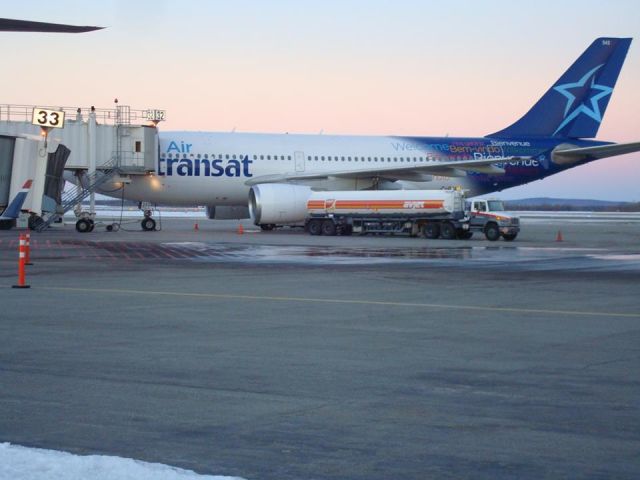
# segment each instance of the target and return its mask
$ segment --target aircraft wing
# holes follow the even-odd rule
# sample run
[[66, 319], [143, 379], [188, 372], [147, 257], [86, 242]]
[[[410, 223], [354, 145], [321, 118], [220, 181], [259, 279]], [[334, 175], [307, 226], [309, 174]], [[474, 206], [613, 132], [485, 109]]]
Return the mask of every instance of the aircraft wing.
[[635, 152], [640, 151], [640, 142], [633, 142], [629, 143], [625, 143], [604, 145], [589, 147], [563, 149], [554, 151], [553, 155], [554, 157], [559, 157], [563, 160], [576, 161], [586, 159], [599, 159]]
[[105, 27], [89, 26], [80, 26], [42, 22], [20, 20], [0, 18], [0, 31], [23, 32], [44, 32], [67, 33], [82, 33], [101, 29]]
[[455, 177], [464, 177], [468, 171], [499, 175], [504, 174], [504, 169], [493, 165], [497, 163], [524, 160], [530, 157], [521, 157], [511, 156], [509, 157], [496, 157], [489, 159], [483, 159], [448, 161], [433, 161], [397, 166], [377, 165], [373, 167], [358, 169], [325, 171], [321, 172], [302, 172], [259, 176], [249, 179], [245, 184], [250, 186], [256, 184], [325, 179], [330, 178], [369, 179], [374, 178], [391, 180], [430, 181], [432, 175]]

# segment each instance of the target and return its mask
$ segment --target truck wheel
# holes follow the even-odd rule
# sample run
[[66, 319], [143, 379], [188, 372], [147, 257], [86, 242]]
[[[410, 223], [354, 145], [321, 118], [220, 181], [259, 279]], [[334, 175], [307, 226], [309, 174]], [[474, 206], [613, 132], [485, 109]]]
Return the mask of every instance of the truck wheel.
[[328, 219], [323, 221], [321, 227], [322, 234], [328, 236], [332, 236], [336, 235], [336, 227], [335, 223], [331, 220]]
[[516, 233], [512, 233], [514, 234], [503, 234], [503, 239], [506, 241], [512, 241], [516, 238], [518, 234]]
[[492, 241], [497, 241], [500, 237], [500, 232], [498, 226], [494, 223], [490, 223], [485, 226], [485, 236], [487, 240]]
[[314, 236], [321, 235], [322, 231], [322, 221], [320, 220], [312, 220], [308, 223], [307, 227], [309, 234]]
[[466, 230], [460, 230], [459, 232], [458, 230], [457, 236], [459, 239], [466, 240], [470, 239], [473, 235], [473, 232]]
[[441, 225], [441, 236], [443, 239], [450, 240], [455, 239], [456, 235], [456, 231], [454, 226], [449, 222], [446, 222]]
[[435, 239], [439, 237], [440, 233], [440, 226], [438, 223], [434, 222], [429, 222], [424, 225], [423, 232], [425, 238], [431, 239]]

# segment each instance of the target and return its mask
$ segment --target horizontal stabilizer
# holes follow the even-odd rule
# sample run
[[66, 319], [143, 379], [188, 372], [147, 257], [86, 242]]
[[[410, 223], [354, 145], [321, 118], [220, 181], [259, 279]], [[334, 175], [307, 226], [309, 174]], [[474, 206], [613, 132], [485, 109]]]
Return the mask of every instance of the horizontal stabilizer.
[[623, 155], [627, 153], [631, 153], [640, 151], [640, 142], [632, 142], [630, 143], [616, 143], [609, 145], [598, 145], [594, 147], [572, 148], [568, 148], [564, 149], [560, 147], [553, 151], [552, 156], [554, 162], [559, 164], [566, 163], [571, 163], [583, 160], [597, 160], [601, 158], [614, 157], [617, 155]]

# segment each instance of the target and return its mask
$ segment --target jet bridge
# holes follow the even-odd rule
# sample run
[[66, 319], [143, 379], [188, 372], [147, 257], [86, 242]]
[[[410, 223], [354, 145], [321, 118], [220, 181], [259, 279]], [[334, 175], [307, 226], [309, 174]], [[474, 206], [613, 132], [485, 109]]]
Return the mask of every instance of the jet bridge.
[[[57, 199], [57, 208], [35, 212], [44, 219], [36, 224], [38, 231], [45, 228], [67, 211], [77, 206], [86, 198], [90, 198], [90, 215], [95, 213], [94, 192], [101, 184], [116, 176], [124, 180], [131, 175], [143, 175], [155, 171], [159, 145], [157, 124], [164, 119], [164, 111], [152, 109], [144, 110], [133, 110], [129, 106], [116, 104], [113, 109], [56, 107], [39, 107], [28, 105], [0, 105], [0, 135], [15, 137], [44, 136], [45, 150], [47, 143], [64, 145], [69, 151], [64, 170], [73, 174], [78, 189], [74, 192], [67, 192]], [[45, 122], [40, 123], [38, 114], [45, 111], [54, 112], [57, 120], [63, 120], [65, 128], [47, 128]]]

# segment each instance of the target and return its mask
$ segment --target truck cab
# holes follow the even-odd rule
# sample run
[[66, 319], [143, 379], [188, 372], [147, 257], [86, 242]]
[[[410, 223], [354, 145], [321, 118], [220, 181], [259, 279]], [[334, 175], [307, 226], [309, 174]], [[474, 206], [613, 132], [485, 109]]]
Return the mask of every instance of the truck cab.
[[518, 217], [510, 213], [505, 211], [503, 201], [496, 199], [475, 199], [467, 203], [470, 220], [470, 231], [482, 231], [488, 240], [495, 241], [501, 237], [507, 241], [512, 241], [518, 236], [520, 223]]

